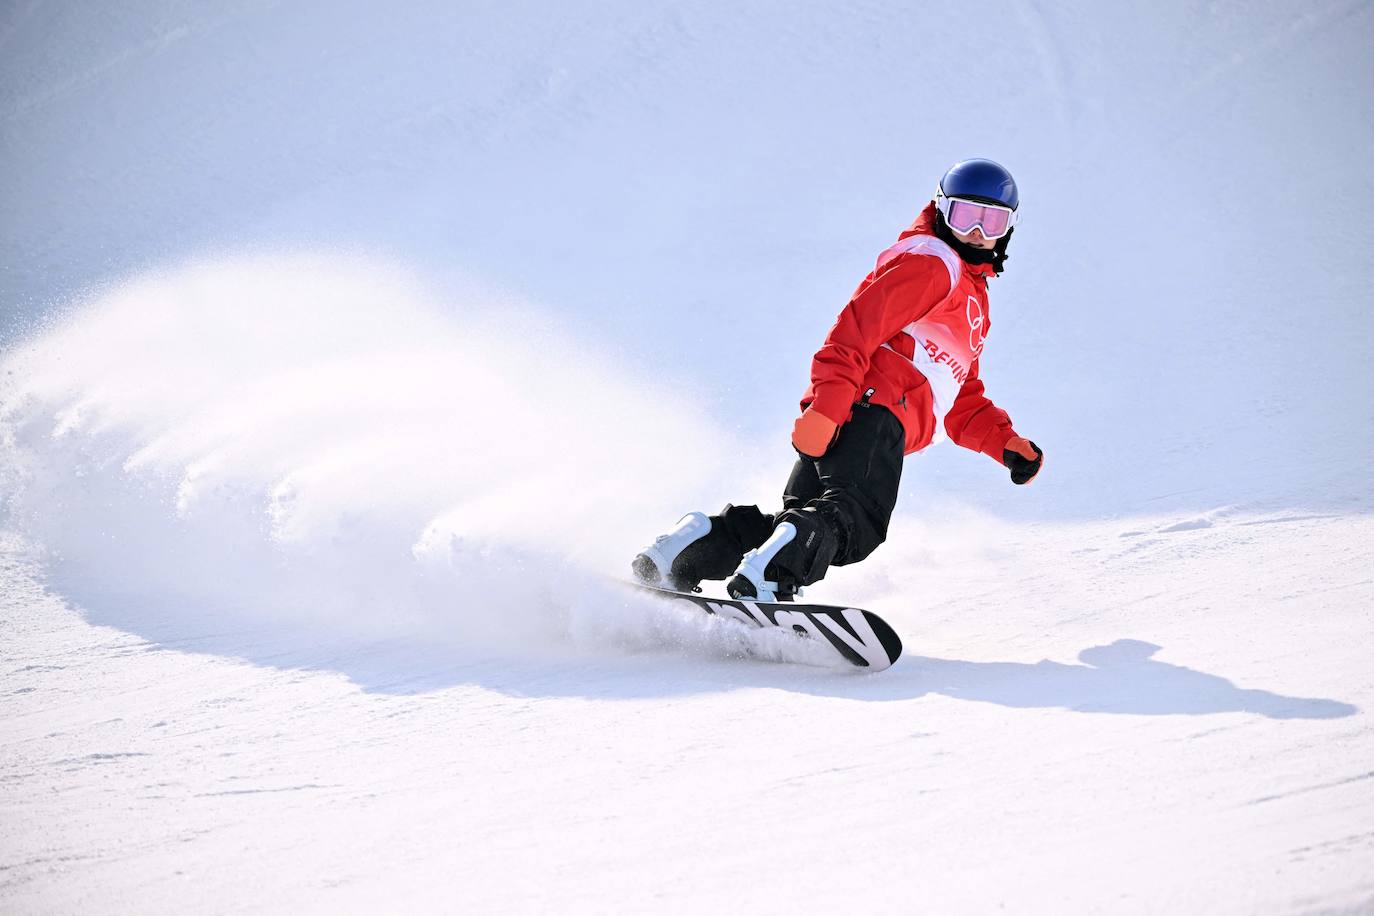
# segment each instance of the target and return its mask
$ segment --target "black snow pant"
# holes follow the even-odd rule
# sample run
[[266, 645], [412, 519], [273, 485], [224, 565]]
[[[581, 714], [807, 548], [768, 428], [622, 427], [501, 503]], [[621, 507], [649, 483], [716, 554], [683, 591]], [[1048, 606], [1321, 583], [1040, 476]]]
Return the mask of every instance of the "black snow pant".
[[770, 563], [765, 574], [786, 593], [821, 580], [831, 565], [848, 565], [866, 558], [886, 539], [889, 521], [896, 503], [904, 456], [905, 433], [899, 420], [885, 407], [860, 402], [826, 454], [817, 460], [800, 455], [783, 490], [783, 511], [775, 516], [764, 513], [756, 506], [726, 506], [719, 515], [711, 516], [711, 532], [687, 548], [676, 565], [689, 580], [730, 578], [746, 552], [761, 546], [779, 523], [791, 522], [798, 534]]

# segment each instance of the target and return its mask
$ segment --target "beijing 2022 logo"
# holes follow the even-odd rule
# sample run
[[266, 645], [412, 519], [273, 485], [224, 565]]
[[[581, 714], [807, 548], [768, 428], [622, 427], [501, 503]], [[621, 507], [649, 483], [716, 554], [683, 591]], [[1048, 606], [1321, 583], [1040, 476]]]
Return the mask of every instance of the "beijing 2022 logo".
[[970, 329], [969, 342], [972, 356], [977, 357], [983, 348], [986, 335], [986, 321], [984, 311], [980, 301], [974, 296], [970, 295], [967, 302], [967, 317]]

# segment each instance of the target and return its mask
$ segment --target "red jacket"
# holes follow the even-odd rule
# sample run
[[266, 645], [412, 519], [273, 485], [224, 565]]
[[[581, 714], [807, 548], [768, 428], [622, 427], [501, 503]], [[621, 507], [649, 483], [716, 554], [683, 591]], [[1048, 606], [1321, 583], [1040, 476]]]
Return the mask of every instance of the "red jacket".
[[986, 279], [994, 273], [990, 265], [968, 264], [934, 234], [935, 207], [932, 202], [892, 246], [880, 255], [875, 269], [863, 280], [839, 316], [813, 360], [810, 385], [802, 401], [840, 425], [850, 418], [853, 404], [868, 394], [869, 402], [886, 406], [900, 419], [905, 429], [907, 454], [919, 451], [947, 435], [956, 443], [1001, 461], [1006, 442], [1015, 435], [1010, 417], [987, 398], [978, 375], [979, 359], [989, 327]]

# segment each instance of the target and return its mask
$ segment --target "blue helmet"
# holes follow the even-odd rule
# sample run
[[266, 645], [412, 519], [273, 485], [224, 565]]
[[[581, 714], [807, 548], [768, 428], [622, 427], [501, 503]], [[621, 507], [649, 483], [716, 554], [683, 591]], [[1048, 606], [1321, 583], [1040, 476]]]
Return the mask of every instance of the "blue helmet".
[[999, 164], [987, 159], [968, 159], [956, 163], [945, 173], [938, 186], [939, 193], [946, 197], [967, 199], [1007, 207], [1015, 211], [1019, 205], [1019, 196], [1016, 184], [1008, 170]]

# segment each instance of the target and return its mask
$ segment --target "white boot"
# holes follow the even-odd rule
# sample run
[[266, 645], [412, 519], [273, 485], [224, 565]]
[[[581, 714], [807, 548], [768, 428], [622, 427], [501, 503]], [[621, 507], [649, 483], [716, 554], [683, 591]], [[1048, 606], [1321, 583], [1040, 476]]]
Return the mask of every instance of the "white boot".
[[766, 580], [765, 571], [768, 565], [781, 550], [795, 538], [797, 531], [791, 522], [783, 522], [777, 526], [769, 537], [760, 547], [745, 554], [734, 576], [727, 584], [727, 591], [732, 598], [764, 602], [774, 602], [778, 600], [779, 584]]
[[692, 512], [682, 518], [672, 531], [656, 538], [654, 543], [639, 553], [632, 562], [632, 570], [636, 579], [643, 584], [678, 590], [687, 590], [696, 584], [675, 582], [670, 574], [673, 562], [686, 547], [708, 534], [712, 528], [710, 518], [701, 512]]

